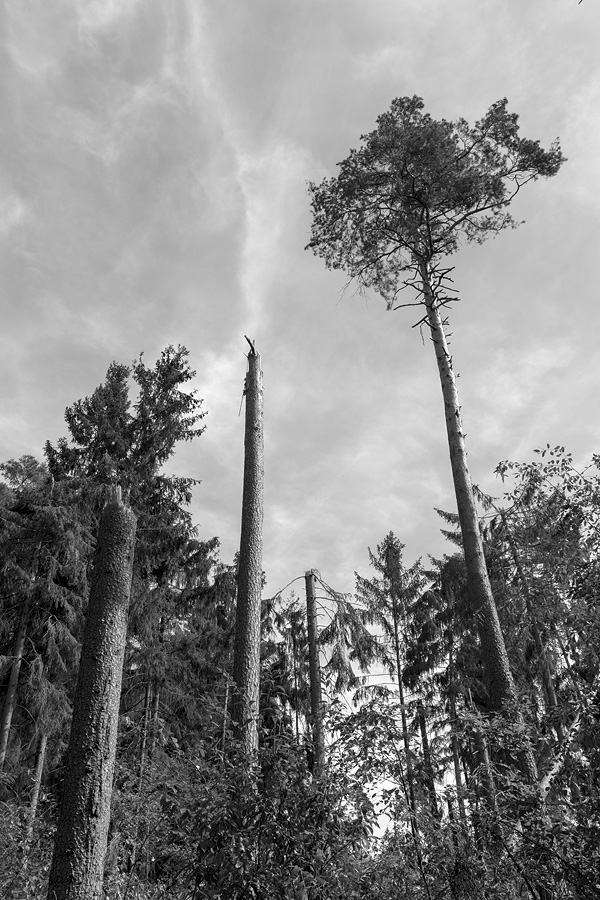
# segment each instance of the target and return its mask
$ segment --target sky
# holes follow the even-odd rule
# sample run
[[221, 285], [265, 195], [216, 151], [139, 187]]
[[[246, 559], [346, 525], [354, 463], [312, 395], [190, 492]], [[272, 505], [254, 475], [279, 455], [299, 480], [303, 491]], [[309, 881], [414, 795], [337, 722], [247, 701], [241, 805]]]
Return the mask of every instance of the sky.
[[249, 335], [261, 355], [264, 378], [265, 468], [264, 568], [269, 596], [311, 567], [339, 592], [354, 591], [354, 571], [369, 575], [369, 554], [391, 529], [405, 545], [405, 561], [449, 552], [435, 508], [455, 509], [440, 392], [432, 346], [414, 328], [415, 310], [389, 312], [375, 291], [363, 297], [305, 249], [311, 222], [307, 183], [329, 176], [396, 97], [419, 95], [434, 118], [477, 120], [502, 96], [520, 117], [521, 132], [547, 146], [559, 135], [567, 162], [555, 178], [528, 186], [513, 203], [513, 215], [526, 223], [479, 247], [463, 247], [451, 260], [461, 299], [451, 313], [451, 348], [459, 382], [472, 480], [498, 496], [503, 488], [492, 472], [500, 459], [529, 460], [538, 446], [564, 444], [583, 462], [600, 449], [600, 309], [595, 282], [600, 214], [600, 3], [589, 0], [282, 0], [2, 0], [0, 15], [0, 460], [42, 454], [44, 442], [65, 435], [64, 409], [102, 383], [111, 360], [129, 364], [142, 351], [150, 364], [168, 344], [187, 346], [206, 414], [204, 435], [177, 451], [170, 470], [200, 480], [191, 508], [202, 539], [219, 536], [223, 561], [230, 562], [239, 545], [244, 420], [240, 410]]

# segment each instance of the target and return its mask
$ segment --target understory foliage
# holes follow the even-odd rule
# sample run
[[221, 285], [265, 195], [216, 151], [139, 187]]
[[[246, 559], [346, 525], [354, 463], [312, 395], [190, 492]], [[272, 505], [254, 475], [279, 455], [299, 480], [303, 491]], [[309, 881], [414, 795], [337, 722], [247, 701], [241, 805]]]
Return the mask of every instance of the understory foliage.
[[[495, 499], [478, 493], [485, 554], [518, 693], [519, 711], [493, 709], [477, 627], [478, 608], [469, 590], [455, 512], [440, 512], [454, 551], [443, 558], [404, 564], [402, 542], [390, 531], [369, 555], [371, 574], [357, 575], [355, 596], [341, 595], [316, 576], [327, 764], [317, 776], [314, 765], [305, 598], [294, 592], [263, 600], [259, 752], [250, 761], [236, 742], [230, 719], [237, 566], [218, 561], [218, 541], [199, 541], [186, 507], [192, 481], [164, 475], [163, 464], [179, 439], [199, 436], [197, 400], [179, 389], [191, 377], [184, 351], [168, 349], [154, 370], [143, 370], [144, 393], [131, 405], [126, 370], [113, 365], [100, 389], [68, 410], [70, 438], [48, 448], [45, 463], [28, 456], [2, 464], [0, 537], [2, 719], [8, 736], [1, 780], [0, 883], [3, 896], [17, 900], [45, 894], [61, 785], [69, 789], [63, 765], [102, 486], [117, 477], [127, 484], [143, 528], [136, 557], [121, 705], [117, 762], [104, 887], [109, 900], [287, 898], [380, 900], [596, 898], [600, 889], [600, 620], [597, 599], [600, 582], [600, 456], [580, 471], [564, 447], [542, 448], [532, 463], [501, 462], [496, 469], [507, 493]], [[156, 461], [152, 460], [143, 404], [162, 410]], [[524, 778], [517, 759], [533, 751], [540, 779], [535, 786]]]

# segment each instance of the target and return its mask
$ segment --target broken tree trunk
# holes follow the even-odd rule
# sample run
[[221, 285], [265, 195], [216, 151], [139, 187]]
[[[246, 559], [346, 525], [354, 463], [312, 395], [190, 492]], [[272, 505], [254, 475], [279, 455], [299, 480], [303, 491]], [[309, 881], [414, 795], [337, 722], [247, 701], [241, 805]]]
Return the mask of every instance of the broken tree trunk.
[[262, 374], [260, 356], [250, 341], [245, 391], [246, 402], [244, 473], [235, 634], [233, 674], [235, 685], [232, 700], [232, 716], [236, 735], [249, 756], [258, 749], [260, 638], [262, 578], [262, 539], [264, 470], [263, 403]]
[[134, 555], [136, 520], [130, 509], [122, 502], [120, 488], [115, 488], [102, 514], [94, 563], [94, 570], [84, 633], [60, 810], [49, 882], [48, 900], [99, 900], [103, 895], [103, 873], [106, 851], [116, 747], [120, 695]]

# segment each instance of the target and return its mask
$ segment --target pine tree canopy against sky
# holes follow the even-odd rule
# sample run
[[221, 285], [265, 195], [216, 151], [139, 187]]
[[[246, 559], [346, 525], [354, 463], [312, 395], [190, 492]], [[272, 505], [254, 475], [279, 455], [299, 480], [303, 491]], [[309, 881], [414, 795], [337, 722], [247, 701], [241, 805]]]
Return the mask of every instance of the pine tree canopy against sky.
[[409, 308], [390, 312], [373, 288], [357, 294], [344, 272], [330, 271], [303, 248], [311, 238], [309, 183], [338, 176], [337, 164], [398, 98], [420, 97], [433, 121], [477, 123], [501, 97], [519, 118], [520, 134], [548, 149], [559, 135], [566, 162], [557, 177], [530, 185], [514, 199], [509, 212], [522, 226], [480, 246], [462, 244], [451, 260], [461, 299], [452, 312], [451, 350], [457, 361], [472, 479], [488, 492], [501, 492], [492, 470], [501, 458], [526, 459], [537, 445], [567, 442], [578, 460], [597, 448], [598, 424], [592, 409], [600, 389], [599, 326], [593, 283], [598, 231], [600, 66], [595, 38], [600, 24], [599, 4], [560, 0], [499, 3], [371, 0], [255, 0], [249, 5], [230, 0], [67, 0], [4, 3], [0, 12], [3, 128], [0, 143], [1, 401], [0, 460], [40, 455], [44, 442], [64, 435], [63, 411], [77, 399], [92, 395], [112, 361], [128, 365], [143, 351], [152, 362], [168, 344], [188, 346], [195, 387], [207, 413], [202, 441], [179, 445], [173, 471], [203, 481], [194, 491], [192, 514], [202, 541], [220, 535], [223, 559], [232, 560], [239, 538], [243, 419], [239, 414], [248, 333], [261, 353], [265, 384], [265, 509], [263, 565], [271, 592], [314, 565], [340, 590], [353, 590], [353, 571], [366, 563], [365, 549], [394, 529], [409, 559], [445, 548], [433, 507], [454, 508], [436, 371]]

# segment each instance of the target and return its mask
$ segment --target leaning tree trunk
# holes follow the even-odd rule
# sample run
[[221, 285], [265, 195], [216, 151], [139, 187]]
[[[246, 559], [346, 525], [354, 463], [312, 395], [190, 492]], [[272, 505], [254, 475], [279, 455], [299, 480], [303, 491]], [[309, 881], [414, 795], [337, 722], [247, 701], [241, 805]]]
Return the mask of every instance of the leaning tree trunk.
[[235, 687], [232, 699], [232, 716], [236, 735], [242, 742], [245, 752], [250, 755], [258, 749], [260, 640], [262, 576], [262, 542], [264, 463], [262, 374], [259, 355], [251, 342], [245, 388], [246, 407], [245, 428], [245, 449], [241, 531], [239, 562], [233, 672]]
[[[428, 322], [435, 351], [443, 396], [450, 457], [468, 581], [477, 610], [478, 629], [489, 685], [490, 700], [494, 710], [500, 712], [506, 703], [516, 705], [517, 695], [487, 570], [472, 485], [469, 472], [456, 382], [437, 299], [433, 290], [427, 265], [424, 261], [419, 266]], [[520, 767], [530, 782], [537, 782], [536, 764], [531, 751], [520, 754]]]
[[103, 510], [94, 562], [94, 571], [84, 633], [60, 811], [49, 883], [48, 900], [98, 900], [103, 894], [103, 871], [106, 852], [116, 748], [119, 706], [135, 543], [136, 519], [130, 509], [123, 504], [118, 487]]

